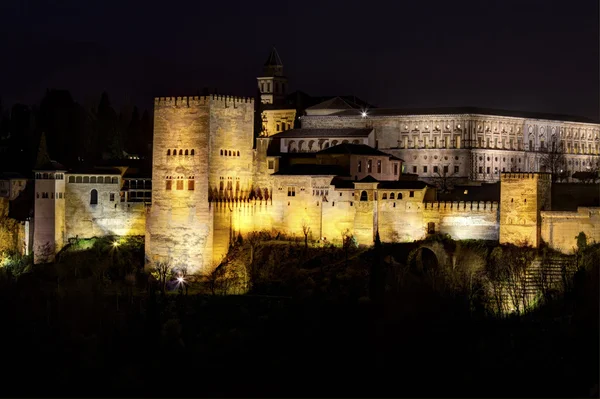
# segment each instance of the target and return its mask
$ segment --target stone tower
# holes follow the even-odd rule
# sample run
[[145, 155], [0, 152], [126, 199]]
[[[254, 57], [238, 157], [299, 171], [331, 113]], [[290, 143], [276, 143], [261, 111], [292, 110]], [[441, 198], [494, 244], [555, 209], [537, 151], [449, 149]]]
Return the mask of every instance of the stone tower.
[[285, 104], [285, 100], [287, 87], [287, 79], [283, 74], [283, 64], [276, 49], [272, 48], [270, 55], [264, 65], [262, 76], [257, 78], [261, 99], [260, 104], [257, 104], [260, 114], [260, 129], [257, 135], [260, 137], [268, 137], [283, 131], [292, 129], [295, 123], [296, 109]]
[[53, 261], [56, 253], [62, 249], [65, 244], [65, 183], [64, 174], [66, 170], [63, 166], [54, 161], [50, 160], [46, 148], [45, 134], [42, 135], [36, 166], [34, 170], [35, 176], [34, 230], [33, 248], [35, 264], [44, 263]]
[[541, 218], [540, 211], [551, 210], [551, 175], [547, 173], [501, 173], [500, 229], [499, 240], [501, 245], [506, 243], [524, 246], [538, 247], [541, 242]]
[[278, 105], [284, 102], [287, 86], [287, 78], [284, 77], [283, 72], [283, 64], [276, 49], [273, 47], [266, 62], [265, 62], [263, 70], [263, 76], [257, 78], [258, 82], [258, 87], [261, 94], [261, 103], [266, 104], [273, 104]]
[[214, 208], [211, 204], [216, 201], [239, 200], [247, 197], [252, 186], [253, 156], [253, 125], [254, 103], [253, 99], [214, 95], [205, 97], [155, 98], [152, 186], [152, 204], [146, 227], [146, 263], [149, 268], [156, 262], [168, 262], [174, 267], [187, 267], [189, 272], [208, 273], [215, 263], [221, 260], [227, 249], [227, 244], [214, 239]]

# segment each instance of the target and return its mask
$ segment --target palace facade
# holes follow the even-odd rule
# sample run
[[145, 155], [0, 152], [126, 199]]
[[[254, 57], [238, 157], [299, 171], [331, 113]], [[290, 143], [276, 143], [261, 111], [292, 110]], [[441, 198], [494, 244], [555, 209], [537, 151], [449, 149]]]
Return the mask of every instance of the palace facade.
[[[155, 98], [152, 173], [144, 173], [125, 166], [82, 171], [70, 170], [48, 159], [36, 167], [33, 248], [35, 263], [48, 262], [72, 239], [99, 236], [145, 235], [146, 263], [167, 262], [197, 272], [208, 273], [222, 260], [235, 236], [265, 229], [302, 237], [307, 229], [312, 239], [340, 243], [344, 234], [352, 234], [360, 245], [371, 245], [378, 231], [383, 242], [404, 242], [422, 239], [433, 233], [446, 233], [457, 239], [486, 239], [537, 247], [543, 240], [561, 251], [570, 252], [575, 247], [575, 235], [582, 230], [593, 240], [600, 239], [600, 208], [580, 208], [575, 212], [552, 211], [550, 174], [545, 173], [542, 158], [554, 149], [564, 149], [568, 173], [594, 168], [598, 164], [600, 124], [569, 118], [477, 109], [399, 110], [360, 107], [338, 96], [306, 109], [305, 116], [284, 101], [288, 85], [279, 56], [273, 50], [257, 83], [261, 100], [229, 96], [165, 97]], [[433, 178], [450, 177], [472, 185], [500, 181], [500, 194], [475, 198], [466, 192], [458, 201], [441, 201]]]

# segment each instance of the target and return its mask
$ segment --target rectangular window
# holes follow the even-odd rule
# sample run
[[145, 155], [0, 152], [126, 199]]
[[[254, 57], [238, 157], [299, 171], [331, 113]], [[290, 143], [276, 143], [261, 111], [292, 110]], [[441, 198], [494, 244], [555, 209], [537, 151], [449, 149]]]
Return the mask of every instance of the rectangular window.
[[481, 148], [482, 146], [482, 137], [478, 137], [478, 147]]
[[438, 173], [438, 166], [434, 166], [433, 168], [433, 172], [436, 173]]
[[195, 188], [195, 180], [191, 179], [192, 180], [188, 180], [188, 190], [193, 191]]
[[532, 151], [533, 151], [533, 141], [531, 140], [529, 140], [529, 150]]
[[274, 169], [274, 162], [273, 160], [269, 160], [268, 163], [268, 169]]
[[172, 180], [166, 180], [166, 190], [172, 190]]
[[413, 166], [413, 173], [417, 173], [417, 166]]
[[394, 175], [398, 175], [398, 164], [396, 163], [394, 163]]
[[446, 165], [445, 165], [443, 170], [445, 174], [447, 174], [449, 170], [449, 167]]
[[362, 161], [359, 160], [358, 163], [358, 173], [361, 173], [362, 171]]
[[368, 160], [367, 163], [367, 173], [370, 173], [372, 168], [372, 160]]
[[459, 166], [454, 166], [454, 173], [459, 173]]
[[479, 169], [479, 173], [482, 174], [483, 172], [483, 167], [480, 166]]
[[423, 166], [423, 173], [427, 173], [428, 166], [427, 168], [427, 166]]
[[115, 199], [115, 195], [114, 193], [110, 193], [109, 195], [109, 199], [110, 201], [114, 201]]
[[490, 167], [487, 167], [486, 169], [486, 173], [489, 174], [490, 174]]
[[295, 187], [288, 187], [288, 197], [294, 197], [295, 195]]
[[378, 160], [377, 163], [377, 173], [381, 173], [382, 164], [381, 166], [381, 160]]
[[181, 179], [177, 180], [177, 190], [183, 190], [183, 181], [184, 180]]
[[410, 191], [409, 193], [409, 197], [414, 197], [414, 191]]

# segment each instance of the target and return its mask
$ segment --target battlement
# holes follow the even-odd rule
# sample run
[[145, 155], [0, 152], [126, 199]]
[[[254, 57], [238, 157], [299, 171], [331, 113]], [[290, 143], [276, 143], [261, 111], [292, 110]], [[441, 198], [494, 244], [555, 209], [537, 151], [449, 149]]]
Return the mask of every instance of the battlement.
[[167, 97], [156, 97], [154, 101], [154, 108], [187, 108], [195, 106], [204, 106], [210, 103], [220, 103], [226, 106], [231, 105], [235, 106], [238, 104], [253, 104], [254, 100], [253, 98], [224, 95], [216, 95], [215, 94], [208, 96], [189, 96]]
[[492, 212], [498, 210], [498, 202], [486, 201], [436, 201], [434, 202], [424, 202], [424, 209], [427, 210], [450, 211], [454, 211], [458, 212], [465, 211], [487, 211]]
[[540, 180], [544, 180], [551, 181], [551, 174], [543, 172], [501, 172], [501, 181], [512, 180], [535, 179]]

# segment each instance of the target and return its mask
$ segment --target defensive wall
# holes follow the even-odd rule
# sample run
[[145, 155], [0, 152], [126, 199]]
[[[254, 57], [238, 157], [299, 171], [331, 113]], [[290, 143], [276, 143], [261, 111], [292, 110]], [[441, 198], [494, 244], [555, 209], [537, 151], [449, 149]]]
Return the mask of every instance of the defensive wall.
[[561, 252], [568, 254], [573, 253], [577, 248], [577, 237], [580, 232], [586, 233], [588, 243], [600, 242], [600, 208], [589, 208], [579, 207], [576, 212], [556, 211], [541, 211], [541, 239], [551, 247]]

